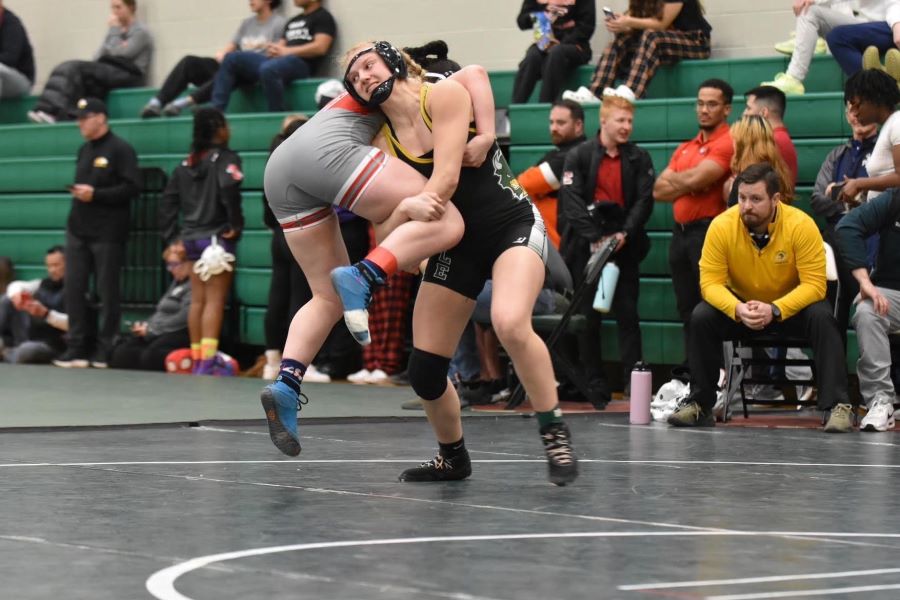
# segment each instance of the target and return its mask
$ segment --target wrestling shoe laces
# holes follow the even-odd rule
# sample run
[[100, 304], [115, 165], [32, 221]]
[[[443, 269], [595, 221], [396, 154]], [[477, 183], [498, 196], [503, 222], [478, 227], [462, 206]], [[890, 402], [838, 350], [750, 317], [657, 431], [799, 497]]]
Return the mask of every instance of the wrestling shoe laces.
[[432, 459], [422, 463], [417, 467], [405, 470], [400, 476], [400, 481], [411, 482], [449, 481], [465, 479], [471, 475], [471, 463], [467, 451], [452, 457], [444, 457], [439, 454]]
[[550, 424], [541, 430], [541, 436], [548, 462], [548, 474], [550, 482], [559, 486], [563, 486], [575, 480], [578, 474], [576, 457], [572, 447], [570, 431], [565, 423], [559, 422]]

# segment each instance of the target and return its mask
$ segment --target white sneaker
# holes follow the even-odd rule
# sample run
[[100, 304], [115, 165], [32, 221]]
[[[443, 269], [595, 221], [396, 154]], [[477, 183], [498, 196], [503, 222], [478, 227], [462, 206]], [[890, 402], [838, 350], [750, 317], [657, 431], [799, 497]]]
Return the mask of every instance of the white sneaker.
[[895, 425], [894, 412], [893, 406], [889, 401], [878, 400], [872, 404], [867, 413], [860, 423], [860, 431], [875, 431], [882, 432], [890, 429], [894, 429]]
[[331, 383], [331, 377], [326, 373], [320, 371], [312, 364], [310, 364], [307, 369], [303, 377], [303, 382], [318, 383]]
[[379, 385], [389, 384], [390, 380], [387, 373], [380, 369], [375, 369], [369, 373], [369, 375], [366, 379], [366, 383], [370, 384]]
[[347, 381], [351, 383], [360, 385], [362, 384], [366, 384], [368, 379], [372, 374], [369, 370], [365, 368], [355, 373], [351, 374], [347, 376]]
[[56, 118], [49, 114], [43, 111], [37, 110], [27, 111], [27, 116], [29, 120], [35, 123], [44, 124], [56, 124]]
[[582, 86], [575, 90], [569, 90], [565, 91], [561, 94], [562, 99], [576, 102], [580, 104], [600, 104], [601, 100], [594, 95], [586, 86]]
[[266, 363], [263, 368], [261, 378], [272, 381], [276, 379], [279, 373], [280, 369], [280, 363], [272, 364]]

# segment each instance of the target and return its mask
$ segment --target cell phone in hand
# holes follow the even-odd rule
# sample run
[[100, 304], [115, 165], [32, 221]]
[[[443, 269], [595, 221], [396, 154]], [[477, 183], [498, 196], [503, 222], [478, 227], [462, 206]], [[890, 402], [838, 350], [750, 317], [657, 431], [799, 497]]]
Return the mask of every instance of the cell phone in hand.
[[616, 16], [614, 12], [611, 8], [607, 7], [603, 7], [602, 10], [604, 14], [606, 19], [610, 20], [616, 18]]

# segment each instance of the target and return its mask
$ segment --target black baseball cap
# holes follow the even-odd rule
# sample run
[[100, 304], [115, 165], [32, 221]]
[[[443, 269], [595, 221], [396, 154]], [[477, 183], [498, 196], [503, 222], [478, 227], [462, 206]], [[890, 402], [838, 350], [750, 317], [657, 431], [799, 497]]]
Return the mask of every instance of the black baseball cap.
[[89, 97], [87, 98], [82, 98], [77, 101], [75, 110], [71, 112], [72, 116], [77, 119], [85, 117], [91, 114], [100, 114], [108, 115], [108, 111], [104, 102], [98, 98], [94, 97]]

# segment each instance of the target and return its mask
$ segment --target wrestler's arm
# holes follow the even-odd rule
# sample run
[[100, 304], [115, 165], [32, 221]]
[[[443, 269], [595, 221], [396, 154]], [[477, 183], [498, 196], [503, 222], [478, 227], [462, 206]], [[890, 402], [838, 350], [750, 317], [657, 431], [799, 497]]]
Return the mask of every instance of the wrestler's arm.
[[[381, 243], [396, 227], [408, 221], [428, 221], [440, 219], [446, 210], [443, 203], [433, 195], [420, 194], [404, 198], [387, 219], [380, 223], [372, 223], [377, 243]], [[372, 145], [387, 153], [391, 152], [383, 134], [379, 133], [373, 140]]]
[[470, 140], [466, 146], [462, 166], [479, 167], [484, 161], [488, 152], [496, 138], [495, 121], [495, 105], [489, 78], [487, 71], [481, 65], [468, 65], [452, 75], [450, 79], [461, 84], [470, 95], [473, 108], [477, 135]]
[[433, 86], [427, 98], [427, 108], [432, 120], [432, 133], [434, 152], [434, 162], [431, 176], [422, 191], [436, 193], [445, 202], [450, 200], [456, 190], [462, 166], [463, 155], [468, 139], [469, 124], [472, 116], [472, 107], [470, 95], [462, 85], [452, 80], [444, 80]]

